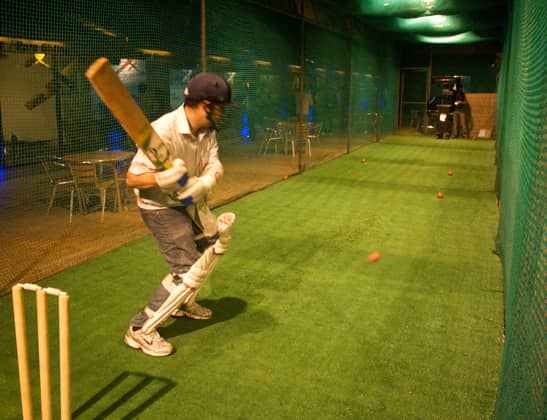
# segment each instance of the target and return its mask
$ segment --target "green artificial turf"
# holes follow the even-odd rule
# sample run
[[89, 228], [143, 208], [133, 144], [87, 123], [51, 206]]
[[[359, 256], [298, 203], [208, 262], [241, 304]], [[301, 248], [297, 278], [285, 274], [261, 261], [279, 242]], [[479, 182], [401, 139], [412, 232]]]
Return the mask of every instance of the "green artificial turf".
[[[169, 320], [161, 328], [162, 335], [178, 349], [169, 358], [152, 358], [125, 346], [122, 339], [129, 320], [143, 305], [168, 270], [150, 236], [140, 239], [41, 282], [65, 290], [71, 295], [72, 399], [74, 418], [212, 419], [488, 419], [493, 411], [501, 362], [503, 323], [503, 296], [500, 260], [492, 253], [498, 218], [494, 191], [494, 143], [393, 136], [215, 210], [217, 214], [228, 211], [236, 213], [232, 247], [222, 259], [201, 296], [201, 302], [215, 310], [211, 321]], [[0, 298], [0, 315], [3, 343], [0, 349], [0, 394], [5, 419], [20, 418], [20, 408], [10, 295]], [[376, 250], [383, 256], [377, 263], [369, 263], [366, 256]], [[445, 198], [437, 199], [437, 191], [443, 191]]]

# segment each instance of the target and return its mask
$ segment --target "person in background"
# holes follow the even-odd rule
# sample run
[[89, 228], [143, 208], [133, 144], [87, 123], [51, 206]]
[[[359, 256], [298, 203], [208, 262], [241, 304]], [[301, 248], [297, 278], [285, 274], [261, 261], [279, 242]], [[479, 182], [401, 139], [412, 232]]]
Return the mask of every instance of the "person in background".
[[462, 87], [458, 85], [455, 92], [454, 97], [453, 126], [452, 124], [452, 137], [455, 138], [461, 137], [462, 138], [469, 138], [468, 132], [467, 111], [468, 104], [465, 93], [463, 91]]

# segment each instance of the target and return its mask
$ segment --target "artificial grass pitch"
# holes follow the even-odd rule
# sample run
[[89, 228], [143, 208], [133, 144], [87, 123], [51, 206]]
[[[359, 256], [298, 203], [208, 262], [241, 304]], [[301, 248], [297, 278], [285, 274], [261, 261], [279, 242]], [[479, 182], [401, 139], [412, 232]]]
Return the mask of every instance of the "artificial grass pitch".
[[[216, 215], [229, 210], [237, 214], [232, 245], [201, 294], [200, 301], [215, 311], [211, 321], [168, 320], [159, 332], [178, 349], [168, 358], [152, 358], [125, 346], [122, 341], [129, 319], [142, 307], [168, 270], [149, 235], [41, 282], [67, 291], [71, 296], [72, 399], [74, 418], [213, 419], [381, 419], [390, 418], [473, 419], [490, 417], [494, 406], [501, 361], [503, 325], [501, 262], [492, 252], [498, 219], [494, 191], [494, 143], [392, 136], [215, 210]], [[0, 317], [4, 340], [0, 350], [0, 393], [5, 419], [20, 418], [20, 407], [10, 294], [0, 299]], [[369, 263], [366, 256], [376, 250], [383, 256], [378, 262]], [[39, 412], [38, 381], [34, 378], [35, 412]], [[33, 334], [32, 315], [28, 313], [29, 335]]]

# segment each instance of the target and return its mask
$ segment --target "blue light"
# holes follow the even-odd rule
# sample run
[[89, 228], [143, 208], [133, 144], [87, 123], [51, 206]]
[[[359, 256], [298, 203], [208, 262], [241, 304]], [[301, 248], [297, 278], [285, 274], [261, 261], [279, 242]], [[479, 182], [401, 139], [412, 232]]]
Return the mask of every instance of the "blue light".
[[245, 138], [248, 138], [250, 135], [250, 130], [248, 126], [246, 125], [244, 125], [240, 131], [240, 135]]
[[123, 142], [123, 138], [124, 134], [123, 130], [118, 128], [113, 130], [109, 132], [108, 137], [108, 143], [116, 146], [109, 147], [110, 150], [120, 150]]
[[309, 106], [308, 117], [308, 122], [312, 123], [313, 121], [314, 123], [313, 112], [313, 105], [311, 105]]
[[246, 111], [243, 112], [242, 121], [243, 125], [239, 133], [242, 138], [242, 144], [248, 144], [250, 137], [250, 133], [249, 124], [248, 126], [249, 120], [248, 115]]

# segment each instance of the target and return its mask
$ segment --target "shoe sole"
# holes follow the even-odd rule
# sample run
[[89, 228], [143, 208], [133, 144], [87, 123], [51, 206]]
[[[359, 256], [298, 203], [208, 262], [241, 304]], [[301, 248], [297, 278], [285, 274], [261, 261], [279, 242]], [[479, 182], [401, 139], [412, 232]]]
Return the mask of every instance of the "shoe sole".
[[144, 353], [150, 356], [155, 357], [160, 357], [167, 356], [173, 353], [174, 349], [171, 351], [167, 353], [161, 353], [153, 352], [147, 349], [142, 347], [138, 342], [129, 336], [125, 334], [124, 341], [125, 344], [133, 349], [140, 350]]

